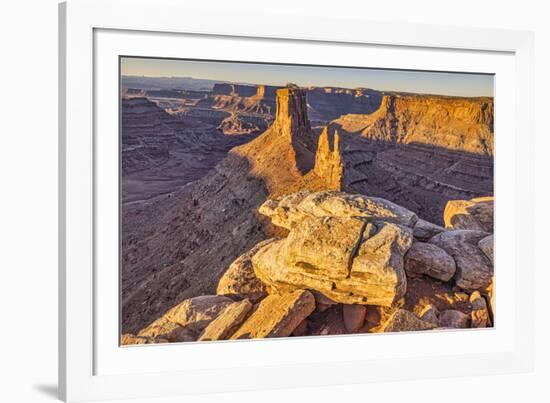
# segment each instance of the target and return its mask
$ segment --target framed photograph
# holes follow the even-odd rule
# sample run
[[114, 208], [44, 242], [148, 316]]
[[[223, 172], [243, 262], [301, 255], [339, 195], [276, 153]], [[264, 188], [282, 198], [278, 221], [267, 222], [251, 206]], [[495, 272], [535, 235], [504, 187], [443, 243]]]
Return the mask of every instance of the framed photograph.
[[73, 0], [60, 5], [60, 394], [66, 401], [160, 396], [531, 371], [533, 363], [533, 38], [528, 32], [311, 18], [193, 10], [170, 0], [107, 1]]

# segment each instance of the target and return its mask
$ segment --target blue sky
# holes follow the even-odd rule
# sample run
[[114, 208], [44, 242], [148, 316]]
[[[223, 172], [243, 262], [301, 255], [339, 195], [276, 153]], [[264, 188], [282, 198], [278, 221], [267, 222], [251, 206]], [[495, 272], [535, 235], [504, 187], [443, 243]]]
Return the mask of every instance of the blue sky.
[[291, 82], [301, 86], [333, 86], [349, 88], [361, 87], [385, 90], [460, 96], [493, 96], [493, 76], [484, 74], [445, 73], [437, 72], [369, 69], [363, 68], [339, 68], [331, 67], [261, 64], [230, 62], [196, 61], [169, 59], [139, 58], [121, 58], [121, 74], [126, 75], [161, 77], [187, 77], [256, 84], [281, 85]]

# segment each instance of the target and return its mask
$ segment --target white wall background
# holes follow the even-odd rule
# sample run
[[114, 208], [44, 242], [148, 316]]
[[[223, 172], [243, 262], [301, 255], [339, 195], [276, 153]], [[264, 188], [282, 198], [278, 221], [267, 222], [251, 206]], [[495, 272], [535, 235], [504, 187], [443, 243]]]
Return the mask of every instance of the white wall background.
[[[0, 338], [0, 402], [42, 402], [55, 400], [57, 372], [57, 0], [22, 0], [2, 3], [0, 14]], [[547, 387], [550, 377], [549, 309], [550, 265], [544, 257], [549, 239], [548, 188], [549, 133], [547, 124], [550, 65], [550, 27], [545, 1], [462, 0], [458, 3], [435, 0], [351, 1], [244, 0], [220, 1], [201, 0], [195, 4], [197, 8], [218, 7], [271, 8], [274, 13], [280, 12], [329, 17], [355, 16], [370, 19], [534, 30], [536, 35], [536, 163], [537, 167], [536, 234], [537, 267], [536, 302], [536, 370], [531, 374], [407, 382], [396, 384], [385, 383], [324, 388], [272, 391], [191, 397], [185, 402], [300, 401], [332, 402], [337, 401], [397, 401], [405, 398], [408, 402], [518, 401], [539, 402], [548, 401], [550, 394]], [[175, 403], [183, 398], [148, 400]]]

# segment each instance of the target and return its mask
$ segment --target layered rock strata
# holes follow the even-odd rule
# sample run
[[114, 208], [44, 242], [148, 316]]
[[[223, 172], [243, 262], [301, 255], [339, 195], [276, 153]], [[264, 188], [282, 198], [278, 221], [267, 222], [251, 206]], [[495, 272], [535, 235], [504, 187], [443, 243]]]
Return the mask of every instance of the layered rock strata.
[[475, 154], [492, 156], [494, 144], [493, 139], [493, 100], [489, 98], [456, 98], [437, 96], [399, 95], [384, 95], [378, 109], [370, 114], [345, 115], [335, 121], [345, 132], [354, 133], [360, 133], [363, 137], [388, 143], [401, 144], [417, 143], [443, 147], [448, 150], [455, 150]]

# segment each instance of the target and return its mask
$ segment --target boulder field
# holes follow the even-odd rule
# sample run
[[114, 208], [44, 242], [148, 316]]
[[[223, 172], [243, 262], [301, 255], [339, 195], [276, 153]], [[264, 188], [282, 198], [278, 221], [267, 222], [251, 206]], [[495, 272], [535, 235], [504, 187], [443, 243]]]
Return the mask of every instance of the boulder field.
[[[492, 207], [487, 207], [487, 200], [451, 201], [447, 211], [455, 211], [461, 218], [453, 220], [450, 212], [447, 229], [418, 218], [415, 213], [384, 199], [337, 191], [301, 191], [276, 199], [269, 199], [259, 207], [259, 213], [269, 218], [273, 225], [286, 229], [286, 236], [261, 241], [230, 264], [218, 282], [217, 295], [204, 295], [184, 300], [136, 334], [123, 334], [121, 344], [137, 344], [326, 335], [492, 327], [494, 322], [493, 287], [493, 235], [481, 230], [479, 222], [492, 222]], [[469, 207], [455, 209], [456, 205]]]

